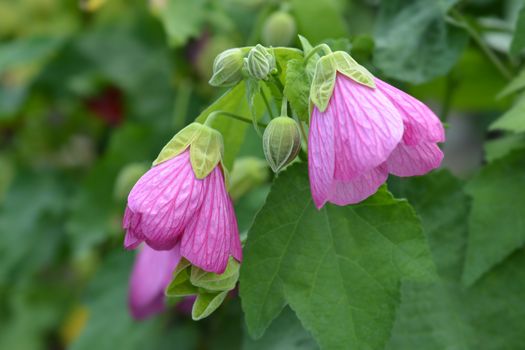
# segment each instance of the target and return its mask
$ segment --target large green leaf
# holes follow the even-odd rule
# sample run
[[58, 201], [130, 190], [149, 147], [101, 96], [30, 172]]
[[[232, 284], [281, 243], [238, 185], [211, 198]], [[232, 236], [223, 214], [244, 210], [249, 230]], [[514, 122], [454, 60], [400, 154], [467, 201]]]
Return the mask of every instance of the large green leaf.
[[254, 340], [247, 336], [245, 336], [243, 350], [266, 350], [270, 349], [275, 350], [315, 350], [319, 348], [316, 343], [308, 332], [303, 327], [293, 312], [289, 308], [285, 308], [268, 329], [262, 338]]
[[21, 39], [7, 43], [0, 44], [0, 73], [3, 73], [4, 71], [14, 67], [35, 62], [47, 58], [57, 51], [64, 42], [63, 38], [47, 37], [31, 37], [29, 38]]
[[306, 68], [302, 59], [294, 59], [289, 61], [287, 66], [286, 85], [284, 91], [284, 93], [291, 105], [298, 115], [299, 119], [308, 123], [309, 119], [309, 98], [311, 82], [311, 78], [307, 73]]
[[438, 76], [446, 74], [458, 60], [467, 42], [467, 35], [460, 29], [447, 25], [445, 21], [445, 14], [458, 0], [391, 0], [381, 2], [380, 12], [376, 28], [376, 45], [374, 57], [374, 63], [388, 76], [403, 81], [415, 83], [421, 83]]
[[525, 208], [525, 189], [523, 185], [525, 180], [525, 151], [518, 150], [489, 164], [470, 182], [466, 188], [467, 193], [472, 197], [472, 210], [469, 216], [469, 232], [468, 245], [463, 280], [467, 285], [471, 285], [481, 276], [496, 265], [501, 262], [516, 250], [522, 247], [525, 242], [525, 227], [523, 219], [523, 208]]
[[358, 205], [343, 207], [329, 205], [319, 212], [312, 203], [306, 167], [303, 163], [290, 168], [279, 176], [273, 186], [266, 203], [257, 216], [249, 233], [245, 249], [245, 257], [241, 269], [240, 292], [249, 330], [253, 336], [259, 337], [287, 303], [291, 306], [306, 329], [310, 330], [320, 345], [325, 348], [340, 348], [343, 343], [349, 348], [382, 349], [389, 336], [399, 299], [400, 279], [427, 280], [433, 275], [433, 266], [419, 220], [407, 202], [396, 200], [383, 188], [373, 197]]
[[[522, 297], [525, 292], [525, 255], [522, 250], [514, 254], [484, 276], [471, 288], [465, 289], [461, 282], [461, 275], [467, 238], [467, 223], [465, 219], [469, 208], [469, 201], [463, 191], [461, 182], [442, 171], [420, 178], [413, 178], [396, 184], [397, 193], [408, 197], [422, 218], [424, 227], [441, 277], [441, 282], [432, 284], [403, 283], [402, 302], [387, 350], [422, 349], [428, 350], [457, 349], [522, 349], [525, 345], [525, 341], [522, 335], [525, 330], [525, 314]], [[486, 241], [487, 246], [493, 245], [494, 239]]]

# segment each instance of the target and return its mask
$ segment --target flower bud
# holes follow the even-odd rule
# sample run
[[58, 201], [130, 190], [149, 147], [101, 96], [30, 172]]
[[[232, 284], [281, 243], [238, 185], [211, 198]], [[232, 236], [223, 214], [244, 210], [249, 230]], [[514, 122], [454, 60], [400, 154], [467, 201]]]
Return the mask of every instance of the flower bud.
[[133, 187], [140, 177], [148, 171], [149, 167], [146, 163], [132, 163], [125, 166], [119, 173], [116, 180], [114, 188], [114, 198], [119, 201], [121, 200], [125, 200]]
[[231, 197], [235, 201], [254, 188], [267, 181], [269, 173], [266, 162], [260, 158], [254, 157], [243, 157], [237, 159], [234, 164], [230, 177], [230, 181], [229, 192]]
[[247, 71], [250, 76], [256, 79], [262, 80], [266, 80], [268, 76], [275, 68], [275, 59], [268, 49], [259, 44], [251, 49], [245, 62], [245, 66]]
[[289, 13], [282, 11], [277, 11], [268, 17], [265, 22], [263, 28], [261, 37], [264, 44], [270, 46], [288, 46], [292, 42], [296, 35], [297, 31], [295, 20]]
[[263, 148], [265, 156], [270, 166], [275, 173], [279, 172], [282, 168], [294, 160], [301, 148], [301, 139], [299, 127], [296, 121], [291, 118], [285, 116], [281, 116], [272, 120], [265, 130], [263, 137]]
[[218, 87], [226, 87], [235, 85], [242, 79], [243, 57], [243, 53], [241, 49], [237, 48], [229, 49], [219, 54], [215, 59], [213, 65], [213, 74], [209, 82], [210, 85]]

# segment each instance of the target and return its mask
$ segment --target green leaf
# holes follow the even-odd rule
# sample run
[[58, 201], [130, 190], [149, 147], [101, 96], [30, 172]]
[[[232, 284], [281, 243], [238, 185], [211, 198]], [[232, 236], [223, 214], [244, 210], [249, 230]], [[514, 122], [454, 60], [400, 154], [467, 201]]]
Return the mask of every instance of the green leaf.
[[471, 285], [481, 276], [506, 258], [516, 250], [522, 247], [525, 242], [525, 225], [523, 225], [523, 208], [525, 208], [525, 189], [523, 185], [525, 180], [525, 150], [518, 150], [489, 164], [472, 180], [468, 184], [466, 188], [467, 193], [472, 197], [472, 209], [468, 219], [469, 223], [469, 232], [468, 245], [463, 280], [465, 284]]
[[167, 0], [166, 8], [159, 12], [171, 46], [177, 47], [183, 45], [191, 38], [198, 36], [204, 23], [206, 16], [205, 0], [194, 0], [190, 1], [184, 0]]
[[246, 335], [244, 339], [243, 350], [265, 350], [269, 349], [276, 350], [315, 350], [319, 348], [310, 334], [304, 329], [292, 310], [285, 308], [268, 329], [265, 333], [263, 337], [257, 340], [252, 339]]
[[525, 68], [498, 94], [498, 98], [502, 98], [512, 94], [521, 90], [525, 89]]
[[294, 59], [289, 61], [288, 62], [286, 73], [286, 81], [284, 93], [290, 104], [297, 114], [300, 120], [308, 123], [309, 119], [309, 98], [311, 82], [311, 78], [307, 73], [302, 59]]
[[35, 62], [46, 58], [50, 56], [59, 49], [64, 42], [63, 38], [43, 37], [31, 37], [29, 38], [19, 39], [15, 41], [0, 44], [0, 74], [11, 68]]
[[486, 141], [484, 145], [485, 155], [486, 161], [491, 162], [506, 155], [516, 149], [525, 148], [525, 135], [522, 133], [518, 134], [512, 134], [503, 136], [503, 137], [492, 140]]
[[[461, 276], [467, 238], [467, 224], [464, 218], [468, 213], [469, 201], [462, 189], [462, 183], [446, 172], [440, 171], [424, 177], [396, 181], [394, 188], [396, 193], [407, 196], [421, 216], [441, 278], [441, 283], [430, 284], [403, 283], [402, 292], [402, 302], [387, 350], [422, 349], [428, 350], [457, 349], [519, 349], [525, 346], [523, 336], [525, 311], [519, 305], [525, 292], [525, 255], [523, 251], [519, 251], [482, 277], [474, 286], [465, 289], [461, 283]], [[494, 240], [485, 242], [490, 245]]]
[[342, 10], [339, 3], [334, 0], [326, 0], [322, 1], [314, 0], [292, 0], [291, 3], [293, 8], [293, 12], [297, 21], [298, 31], [302, 35], [310, 40], [313, 44], [317, 44], [328, 38], [336, 38], [348, 36], [348, 31], [345, 24]]
[[427, 280], [433, 276], [433, 266], [419, 220], [407, 202], [396, 200], [383, 188], [369, 200], [355, 206], [341, 207], [328, 205], [319, 212], [312, 202], [305, 164], [298, 164], [283, 172], [276, 180], [264, 206], [258, 214], [250, 231], [244, 251], [244, 260], [241, 267], [240, 292], [248, 328], [253, 336], [259, 337], [287, 303], [294, 310], [304, 326], [310, 330], [320, 345], [325, 348], [338, 348], [342, 344], [356, 348], [382, 349], [388, 339], [399, 300], [400, 279]]
[[489, 126], [489, 130], [502, 130], [511, 131], [517, 133], [525, 131], [525, 97], [521, 97], [519, 101], [509, 110], [500, 117]]
[[223, 302], [229, 291], [223, 291], [215, 293], [205, 292], [199, 292], [193, 306], [192, 311], [192, 319], [196, 321], [203, 319], [207, 317], [213, 313]]
[[519, 12], [515, 29], [513, 38], [511, 44], [510, 51], [512, 55], [517, 55], [525, 49], [525, 4], [523, 4]]
[[376, 28], [376, 44], [374, 58], [374, 63], [388, 76], [403, 81], [414, 83], [420, 83], [430, 80], [435, 77], [446, 74], [458, 60], [467, 42], [467, 35], [463, 30], [446, 24], [445, 19], [447, 12], [458, 0], [452, 0], [430, 1], [426, 0], [393, 0], [381, 2], [379, 16]]
[[[213, 122], [211, 126], [223, 135], [224, 143], [224, 153], [223, 164], [231, 171], [234, 159], [239, 151], [244, 139], [248, 125], [247, 124], [222, 115], [219, 115]], [[201, 113], [195, 120], [201, 123], [204, 123], [209, 114], [215, 111], [223, 111], [247, 117], [251, 112], [245, 97], [245, 83], [241, 82], [236, 86], [229, 90]], [[256, 99], [256, 106], [258, 114], [262, 114], [263, 106], [260, 99]]]

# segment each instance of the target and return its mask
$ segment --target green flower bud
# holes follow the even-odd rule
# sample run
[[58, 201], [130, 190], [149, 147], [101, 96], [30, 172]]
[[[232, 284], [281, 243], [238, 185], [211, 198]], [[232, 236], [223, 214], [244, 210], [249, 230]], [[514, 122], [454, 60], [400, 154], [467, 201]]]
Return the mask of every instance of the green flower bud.
[[270, 46], [287, 46], [292, 43], [297, 33], [296, 23], [293, 17], [289, 13], [282, 11], [277, 11], [267, 18], [264, 24], [261, 37], [264, 44]]
[[260, 185], [267, 181], [269, 173], [266, 161], [256, 157], [243, 157], [237, 159], [234, 164], [230, 177], [230, 181], [229, 192], [231, 197], [235, 201], [255, 187]]
[[114, 198], [119, 201], [126, 199], [128, 195], [132, 188], [142, 175], [146, 173], [149, 168], [148, 164], [140, 163], [132, 163], [125, 166], [119, 173], [116, 180], [114, 188]]
[[232, 49], [229, 49], [219, 54], [215, 59], [213, 65], [213, 74], [209, 82], [210, 85], [218, 87], [227, 87], [235, 85], [242, 79], [243, 57], [243, 51], [237, 47]]
[[301, 139], [299, 126], [294, 119], [285, 116], [281, 116], [272, 120], [268, 125], [263, 135], [263, 148], [265, 156], [270, 166], [275, 173], [279, 172], [284, 167], [294, 160], [301, 148]]
[[272, 73], [275, 68], [275, 58], [269, 50], [259, 44], [251, 49], [248, 56], [245, 60], [245, 66], [246, 70], [250, 76], [256, 79], [262, 80], [266, 80], [271, 72]]

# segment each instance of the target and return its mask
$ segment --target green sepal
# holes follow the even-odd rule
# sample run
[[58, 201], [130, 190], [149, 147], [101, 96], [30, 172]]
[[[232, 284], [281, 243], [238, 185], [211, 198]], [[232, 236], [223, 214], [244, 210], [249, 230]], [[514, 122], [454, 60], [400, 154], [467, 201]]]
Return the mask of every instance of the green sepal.
[[192, 319], [196, 321], [203, 319], [207, 317], [212, 313], [221, 305], [228, 293], [228, 291], [225, 291], [217, 293], [210, 293], [203, 291], [199, 291], [197, 298], [193, 304], [192, 313]]
[[165, 295], [169, 297], [182, 297], [190, 295], [194, 295], [198, 293], [198, 288], [192, 285], [190, 278], [191, 263], [185, 259], [181, 259], [173, 274], [173, 278], [168, 286], [165, 291]]
[[199, 179], [205, 178], [218, 164], [222, 160], [223, 154], [223, 141], [222, 136], [218, 131], [196, 122], [189, 125], [174, 136], [164, 147], [157, 158], [153, 163], [154, 166], [173, 158], [181, 153], [190, 146], [190, 160], [195, 176]]
[[233, 258], [231, 256], [226, 269], [222, 274], [207, 272], [195, 266], [192, 267], [190, 277], [191, 284], [195, 286], [206, 290], [212, 292], [228, 291], [234, 288], [239, 278], [239, 272], [240, 264]]
[[321, 57], [317, 63], [310, 92], [310, 101], [322, 112], [326, 110], [335, 85], [336, 73], [338, 72], [344, 75], [358, 83], [367, 86], [371, 88], [375, 88], [375, 84], [373, 76], [367, 69], [360, 65], [347, 53], [343, 51], [337, 51], [322, 57]]

